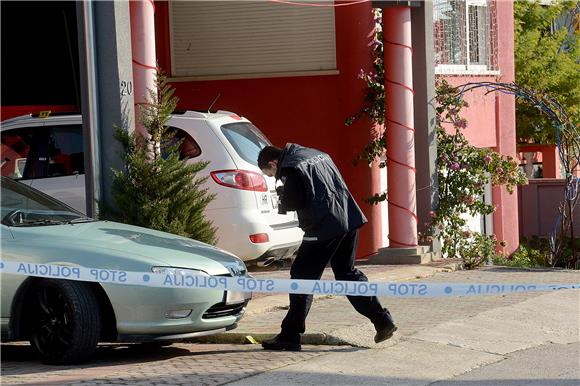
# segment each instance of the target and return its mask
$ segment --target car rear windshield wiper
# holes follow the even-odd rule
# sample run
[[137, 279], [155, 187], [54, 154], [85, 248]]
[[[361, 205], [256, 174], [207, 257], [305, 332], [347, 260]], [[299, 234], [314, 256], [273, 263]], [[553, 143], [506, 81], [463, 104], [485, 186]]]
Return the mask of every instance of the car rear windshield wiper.
[[80, 217], [68, 221], [67, 223], [70, 224], [83, 223], [87, 222], [91, 222], [96, 221], [95, 219], [87, 217]]
[[59, 225], [66, 224], [66, 221], [57, 220], [49, 219], [39, 219], [37, 220], [27, 220], [20, 222], [12, 224], [12, 226], [16, 227], [29, 226], [50, 225]]

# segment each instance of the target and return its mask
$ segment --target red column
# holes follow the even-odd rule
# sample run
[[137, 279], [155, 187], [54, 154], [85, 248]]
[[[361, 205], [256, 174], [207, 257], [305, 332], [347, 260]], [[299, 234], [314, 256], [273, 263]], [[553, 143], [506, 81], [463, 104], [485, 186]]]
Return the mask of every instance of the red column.
[[[519, 230], [517, 189], [510, 195], [505, 188], [493, 187], [493, 201], [497, 208], [493, 216], [494, 232], [499, 240], [507, 241], [507, 246], [502, 250], [507, 254], [513, 253], [519, 245]], [[514, 54], [514, 31], [513, 2], [503, 1], [497, 1], [498, 44], [498, 59], [502, 82], [513, 82], [515, 77]], [[504, 155], [516, 156], [515, 96], [499, 93], [496, 96], [496, 126], [497, 146], [495, 150]]]
[[560, 173], [560, 159], [558, 150], [557, 146], [553, 145], [542, 146], [542, 168], [544, 178], [561, 178]]
[[415, 170], [414, 119], [412, 67], [411, 12], [409, 7], [388, 7], [383, 10], [385, 81], [385, 101], [386, 107], [388, 191], [389, 230], [390, 247], [408, 247], [417, 245], [416, 185]]
[[145, 103], [149, 94], [148, 90], [153, 90], [155, 87], [154, 83], [156, 72], [155, 29], [154, 11], [155, 7], [152, 0], [132, 0], [130, 4], [131, 28], [132, 57], [133, 67], [133, 80], [136, 121], [136, 130], [141, 133], [145, 133], [140, 121], [140, 114], [138, 106]]

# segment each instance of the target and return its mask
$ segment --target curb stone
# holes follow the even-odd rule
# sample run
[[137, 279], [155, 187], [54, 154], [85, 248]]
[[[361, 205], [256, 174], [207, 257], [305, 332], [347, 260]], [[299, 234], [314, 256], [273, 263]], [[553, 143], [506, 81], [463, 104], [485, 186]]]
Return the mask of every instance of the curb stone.
[[[277, 335], [274, 333], [260, 333], [249, 335], [245, 333], [230, 332], [204, 337], [184, 341], [190, 343], [221, 344], [254, 344], [249, 341], [248, 336], [250, 336], [259, 344], [264, 340], [272, 338]], [[301, 344], [306, 345], [328, 345], [332, 346], [349, 345], [349, 343], [331, 334], [323, 333], [304, 333], [301, 338]]]

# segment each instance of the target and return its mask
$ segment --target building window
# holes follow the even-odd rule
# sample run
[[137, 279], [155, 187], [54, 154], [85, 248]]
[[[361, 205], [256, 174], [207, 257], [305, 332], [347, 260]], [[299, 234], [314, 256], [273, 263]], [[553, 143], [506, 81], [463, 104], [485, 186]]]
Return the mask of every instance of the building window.
[[495, 0], [434, 0], [434, 20], [435, 68], [437, 73], [461, 73], [472, 74], [493, 72], [497, 70], [497, 29]]

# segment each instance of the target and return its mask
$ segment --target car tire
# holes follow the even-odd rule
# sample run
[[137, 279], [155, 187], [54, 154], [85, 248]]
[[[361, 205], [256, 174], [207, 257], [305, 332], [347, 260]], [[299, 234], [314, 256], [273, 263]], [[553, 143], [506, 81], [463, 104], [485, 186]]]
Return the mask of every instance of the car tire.
[[101, 328], [99, 303], [95, 295], [87, 283], [64, 280], [57, 280], [43, 279], [33, 288], [32, 305], [32, 327], [30, 341], [32, 346], [40, 355], [44, 363], [61, 365], [79, 363], [89, 358], [95, 350], [98, 343]]

